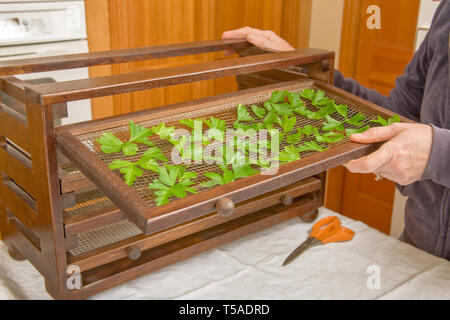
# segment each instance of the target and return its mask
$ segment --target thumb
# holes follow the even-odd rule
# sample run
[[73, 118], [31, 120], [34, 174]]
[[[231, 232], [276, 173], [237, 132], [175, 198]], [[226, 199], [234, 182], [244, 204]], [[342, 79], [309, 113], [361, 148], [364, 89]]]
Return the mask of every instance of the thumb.
[[362, 143], [372, 143], [386, 141], [391, 139], [395, 136], [402, 131], [406, 129], [405, 124], [400, 123], [396, 123], [389, 126], [383, 127], [377, 127], [371, 128], [365, 132], [361, 133], [352, 134], [350, 137], [352, 141]]

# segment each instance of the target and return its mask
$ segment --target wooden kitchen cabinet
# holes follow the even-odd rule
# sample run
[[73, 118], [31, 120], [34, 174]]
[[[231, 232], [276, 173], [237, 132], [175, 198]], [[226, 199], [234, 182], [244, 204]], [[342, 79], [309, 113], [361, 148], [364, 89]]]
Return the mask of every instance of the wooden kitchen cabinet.
[[[167, 0], [163, 1], [153, 0], [86, 0], [86, 9], [89, 45], [91, 51], [98, 51], [159, 45], [206, 40], [219, 39], [224, 31], [249, 25], [253, 27], [275, 31], [297, 48], [308, 48], [310, 23], [311, 0]], [[137, 110], [190, 100], [237, 90], [237, 85], [234, 77], [212, 80], [140, 92], [118, 95], [106, 98], [93, 99], [93, 118], [99, 118]], [[179, 65], [205, 62], [214, 59], [227, 59], [222, 52], [161, 59], [91, 68], [90, 72], [93, 77], [150, 69], [156, 69]]]

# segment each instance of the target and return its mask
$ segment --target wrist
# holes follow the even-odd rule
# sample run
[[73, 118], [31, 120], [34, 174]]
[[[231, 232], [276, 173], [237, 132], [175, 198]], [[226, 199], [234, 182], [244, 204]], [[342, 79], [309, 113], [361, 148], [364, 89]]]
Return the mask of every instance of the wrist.
[[433, 125], [429, 125], [432, 129], [432, 141], [431, 150], [427, 166], [422, 176], [422, 180], [430, 179], [437, 183], [445, 185], [450, 187], [450, 130], [437, 127]]

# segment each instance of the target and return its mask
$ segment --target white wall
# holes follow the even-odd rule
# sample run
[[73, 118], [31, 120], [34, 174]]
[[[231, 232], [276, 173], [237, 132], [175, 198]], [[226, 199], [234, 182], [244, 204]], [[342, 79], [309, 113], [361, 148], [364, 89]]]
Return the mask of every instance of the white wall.
[[344, 0], [313, 0], [312, 2], [311, 25], [309, 47], [313, 48], [317, 48], [330, 50], [336, 53], [335, 65], [336, 69], [338, 67], [342, 24], [343, 14]]

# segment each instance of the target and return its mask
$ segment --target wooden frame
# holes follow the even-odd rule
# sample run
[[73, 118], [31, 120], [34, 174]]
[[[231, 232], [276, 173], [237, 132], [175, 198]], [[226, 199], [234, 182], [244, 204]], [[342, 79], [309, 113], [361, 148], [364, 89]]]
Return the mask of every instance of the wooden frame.
[[326, 92], [336, 94], [364, 110], [386, 117], [393, 115], [375, 106], [368, 108], [366, 102], [362, 102], [337, 89], [325, 84], [315, 81], [306, 81], [302, 80], [266, 86], [255, 89], [245, 90], [228, 99], [221, 96], [209, 99], [207, 103], [191, 102], [178, 104], [157, 109], [143, 111], [138, 114], [131, 114], [126, 116], [99, 121], [92, 121], [61, 128], [57, 132], [57, 138], [59, 146], [69, 159], [75, 164], [140, 228], [147, 234], [151, 234], [215, 211], [219, 199], [226, 198], [238, 203], [288, 185], [297, 181], [324, 171], [366, 154], [374, 149], [374, 145], [363, 145], [350, 142], [332, 148], [324, 152], [311, 155], [298, 161], [280, 167], [277, 174], [269, 176], [258, 175], [236, 181], [230, 184], [210, 189], [184, 199], [178, 200], [164, 206], [155, 208], [148, 205], [146, 201], [140, 198], [133, 189], [129, 188], [118, 176], [111, 174], [111, 170], [80, 142], [75, 136], [88, 133], [94, 131], [126, 125], [130, 119], [136, 121], [159, 119], [164, 122], [164, 118], [179, 114], [183, 114], [199, 110], [206, 113], [209, 108], [216, 108], [219, 102], [225, 104], [242, 101], [256, 93], [261, 94], [269, 94], [275, 90], [294, 90], [314, 86], [324, 89]]
[[[1, 103], [0, 138], [0, 224], [2, 239], [8, 246], [12, 258], [27, 258], [44, 277], [48, 292], [55, 298], [68, 299], [83, 298], [218, 245], [295, 216], [314, 218], [314, 213], [323, 202], [324, 176], [321, 172], [344, 161], [369, 152], [375, 146], [344, 145], [328, 154], [328, 163], [315, 164], [321, 157], [308, 157], [302, 163], [303, 169], [296, 171], [291, 165], [280, 171], [286, 181], [275, 178], [272, 187], [252, 188], [250, 184], [261, 182], [257, 176], [237, 182], [233, 187], [246, 188], [248, 195], [243, 197], [229, 190], [228, 194], [236, 201], [236, 213], [229, 217], [221, 216], [215, 211], [199, 217], [191, 212], [173, 212], [179, 218], [172, 224], [165, 224], [151, 230], [151, 236], [139, 233], [76, 255], [71, 253], [79, 244], [84, 233], [94, 232], [95, 228], [116, 223], [128, 223], [127, 216], [143, 228], [148, 224], [138, 216], [129, 214], [130, 204], [126, 201], [115, 201], [117, 206], [111, 205], [77, 216], [66, 211], [77, 201], [77, 192], [98, 187], [102, 190], [107, 190], [80, 158], [81, 154], [70, 146], [72, 132], [86, 126], [81, 124], [55, 129], [53, 123], [57, 109], [63, 115], [66, 102], [78, 99], [89, 98], [225, 76], [247, 74], [251, 77], [258, 77], [260, 72], [276, 69], [276, 77], [266, 75], [262, 82], [273, 83], [287, 75], [301, 79], [306, 75], [331, 82], [334, 54], [323, 50], [308, 49], [284, 53], [267, 53], [253, 56], [247, 53], [241, 58], [149, 72], [134, 73], [54, 84], [29, 86], [10, 74], [72, 68], [82, 66], [116, 63], [152, 58], [230, 49], [252, 48], [245, 40], [215, 41], [49, 58], [0, 63], [0, 90], [23, 104], [18, 109]], [[166, 112], [237, 97], [281, 86], [274, 84], [264, 89], [257, 88], [241, 93], [236, 93], [160, 108], [94, 121], [96, 125], [153, 115], [162, 115]], [[67, 286], [69, 264], [79, 266], [83, 283], [82, 288], [71, 290]], [[69, 174], [61, 168], [67, 158], [81, 165], [84, 174]], [[384, 110], [355, 98], [355, 103], [383, 114], [390, 114]], [[210, 198], [195, 198], [210, 208], [219, 197], [209, 194]], [[314, 83], [339, 95], [347, 95], [325, 83]], [[254, 80], [247, 79], [247, 86]]]

